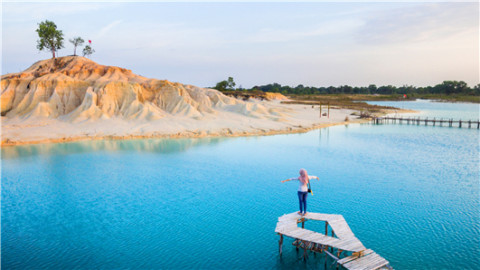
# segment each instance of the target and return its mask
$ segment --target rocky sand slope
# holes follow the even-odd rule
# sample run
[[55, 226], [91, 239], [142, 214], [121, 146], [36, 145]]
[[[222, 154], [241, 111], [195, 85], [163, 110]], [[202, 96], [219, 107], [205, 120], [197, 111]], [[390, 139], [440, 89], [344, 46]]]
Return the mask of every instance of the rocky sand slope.
[[100, 65], [86, 58], [69, 56], [37, 62], [23, 72], [3, 75], [1, 82], [2, 145], [26, 143], [55, 142], [91, 138], [107, 138], [210, 136], [265, 134], [300, 131], [322, 125], [342, 122], [350, 112], [345, 111], [327, 120], [319, 121], [317, 113], [304, 106], [283, 105], [278, 102], [260, 101], [244, 101], [229, 97], [216, 90], [204, 88], [161, 80], [147, 78], [134, 74], [130, 70], [118, 67]]

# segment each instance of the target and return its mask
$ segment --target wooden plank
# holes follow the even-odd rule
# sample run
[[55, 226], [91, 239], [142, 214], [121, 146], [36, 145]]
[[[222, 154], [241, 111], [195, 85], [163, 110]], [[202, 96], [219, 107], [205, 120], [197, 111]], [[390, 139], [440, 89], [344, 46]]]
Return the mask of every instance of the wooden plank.
[[370, 261], [370, 262], [364, 265], [364, 269], [377, 269], [381, 267], [389, 264], [389, 262], [377, 254], [378, 256], [379, 257], [375, 259]]
[[326, 221], [331, 218], [331, 215], [329, 214], [313, 213], [309, 213], [304, 217], [307, 219], [322, 221]]
[[371, 265], [370, 268], [371, 269], [373, 270], [378, 269], [382, 267], [386, 266], [390, 263], [386, 260], [382, 261], [374, 265]]
[[297, 229], [296, 227], [278, 227], [280, 228], [276, 228], [275, 232], [279, 233], [283, 232], [284, 233], [288, 233]]
[[284, 231], [283, 235], [284, 233], [284, 235], [292, 238], [297, 238], [292, 235], [296, 235], [295, 234], [297, 230], [302, 230], [302, 229], [297, 227], [297, 229], [295, 229], [288, 231]]
[[345, 242], [340, 243], [338, 247], [345, 250], [356, 252], [363, 250], [365, 250], [365, 248], [361, 242], [357, 239], [356, 238], [348, 241], [343, 241]]
[[326, 255], [327, 254], [335, 260], [338, 261], [338, 258], [334, 255], [326, 250], [325, 251]]
[[[346, 257], [340, 260], [338, 263], [344, 264], [353, 260], [355, 260], [362, 257], [360, 257], [356, 255], [353, 255]], [[363, 257], [371, 254], [375, 252], [374, 251], [370, 249], [366, 249], [363, 253]]]
[[[341, 260], [337, 261], [339, 262], [337, 263], [344, 264], [351, 261], [359, 258], [358, 256], [353, 255], [346, 257], [341, 259]], [[365, 250], [364, 255], [365, 256], [370, 254], [374, 251], [370, 249], [366, 249], [368, 250]]]
[[305, 237], [315, 232], [308, 230], [299, 228], [298, 230], [293, 231], [284, 233], [284, 234], [293, 238], [303, 239]]
[[378, 258], [362, 265], [362, 269], [376, 269], [380, 267], [388, 264], [388, 261], [380, 257], [381, 258]]
[[342, 265], [348, 269], [366, 269], [364, 268], [371, 269], [367, 267], [370, 265], [374, 265], [383, 263], [385, 261], [388, 265], [388, 261], [387, 261], [383, 258], [374, 252], [370, 254], [351, 261]]

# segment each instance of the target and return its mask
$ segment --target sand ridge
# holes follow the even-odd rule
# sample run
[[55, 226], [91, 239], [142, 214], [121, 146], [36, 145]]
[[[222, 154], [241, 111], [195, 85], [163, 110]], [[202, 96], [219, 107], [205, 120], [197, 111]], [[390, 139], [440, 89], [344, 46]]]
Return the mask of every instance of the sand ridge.
[[68, 141], [84, 139], [113, 138], [186, 137], [260, 135], [306, 131], [312, 128], [344, 122], [352, 111], [331, 109], [330, 118], [319, 118], [318, 108], [302, 105], [282, 105], [279, 100], [286, 98], [279, 94], [270, 95], [271, 101], [250, 100], [246, 101], [227, 96], [216, 90], [162, 80], [152, 79], [137, 75], [124, 68], [100, 65], [86, 58], [77, 56], [70, 56], [61, 58], [38, 61], [22, 72], [3, 75], [1, 79], [1, 107], [2, 145]]

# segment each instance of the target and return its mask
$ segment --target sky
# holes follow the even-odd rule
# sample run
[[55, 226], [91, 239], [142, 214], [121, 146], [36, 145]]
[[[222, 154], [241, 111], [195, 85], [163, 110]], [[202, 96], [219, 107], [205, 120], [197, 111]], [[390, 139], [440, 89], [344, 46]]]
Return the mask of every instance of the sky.
[[368, 2], [249, 2], [145, 2], [9, 2], [2, 2], [2, 25], [1, 74], [20, 72], [39, 60], [51, 58], [51, 52], [45, 51], [39, 52], [36, 47], [38, 22], [52, 20], [64, 34], [66, 47], [58, 51], [59, 56], [73, 55], [73, 45], [67, 41], [77, 36], [90, 41], [95, 52], [90, 58], [99, 64], [123, 67], [143, 76], [208, 87], [232, 76], [239, 87], [247, 88], [276, 82], [283, 85], [326, 86], [410, 85], [417, 86], [435, 85], [445, 80], [462, 80], [472, 87], [479, 83], [479, 3], [475, 1], [467, 2], [386, 2], [382, 1]]

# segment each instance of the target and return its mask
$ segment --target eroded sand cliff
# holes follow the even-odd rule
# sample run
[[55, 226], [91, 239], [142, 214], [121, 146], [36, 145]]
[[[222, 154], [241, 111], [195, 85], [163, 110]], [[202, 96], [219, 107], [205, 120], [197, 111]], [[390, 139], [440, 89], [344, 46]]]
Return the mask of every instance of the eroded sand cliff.
[[321, 120], [313, 109], [303, 105], [284, 105], [274, 101], [244, 101], [229, 97], [216, 90], [204, 88], [161, 80], [147, 78], [134, 74], [130, 70], [118, 67], [100, 65], [86, 58], [69, 56], [37, 62], [23, 72], [3, 75], [1, 82], [2, 145], [25, 143], [54, 142], [91, 138], [117, 138], [169, 136], [173, 137], [198, 136], [226, 136], [294, 132], [343, 121], [350, 112], [345, 110], [332, 111], [331, 118]]

